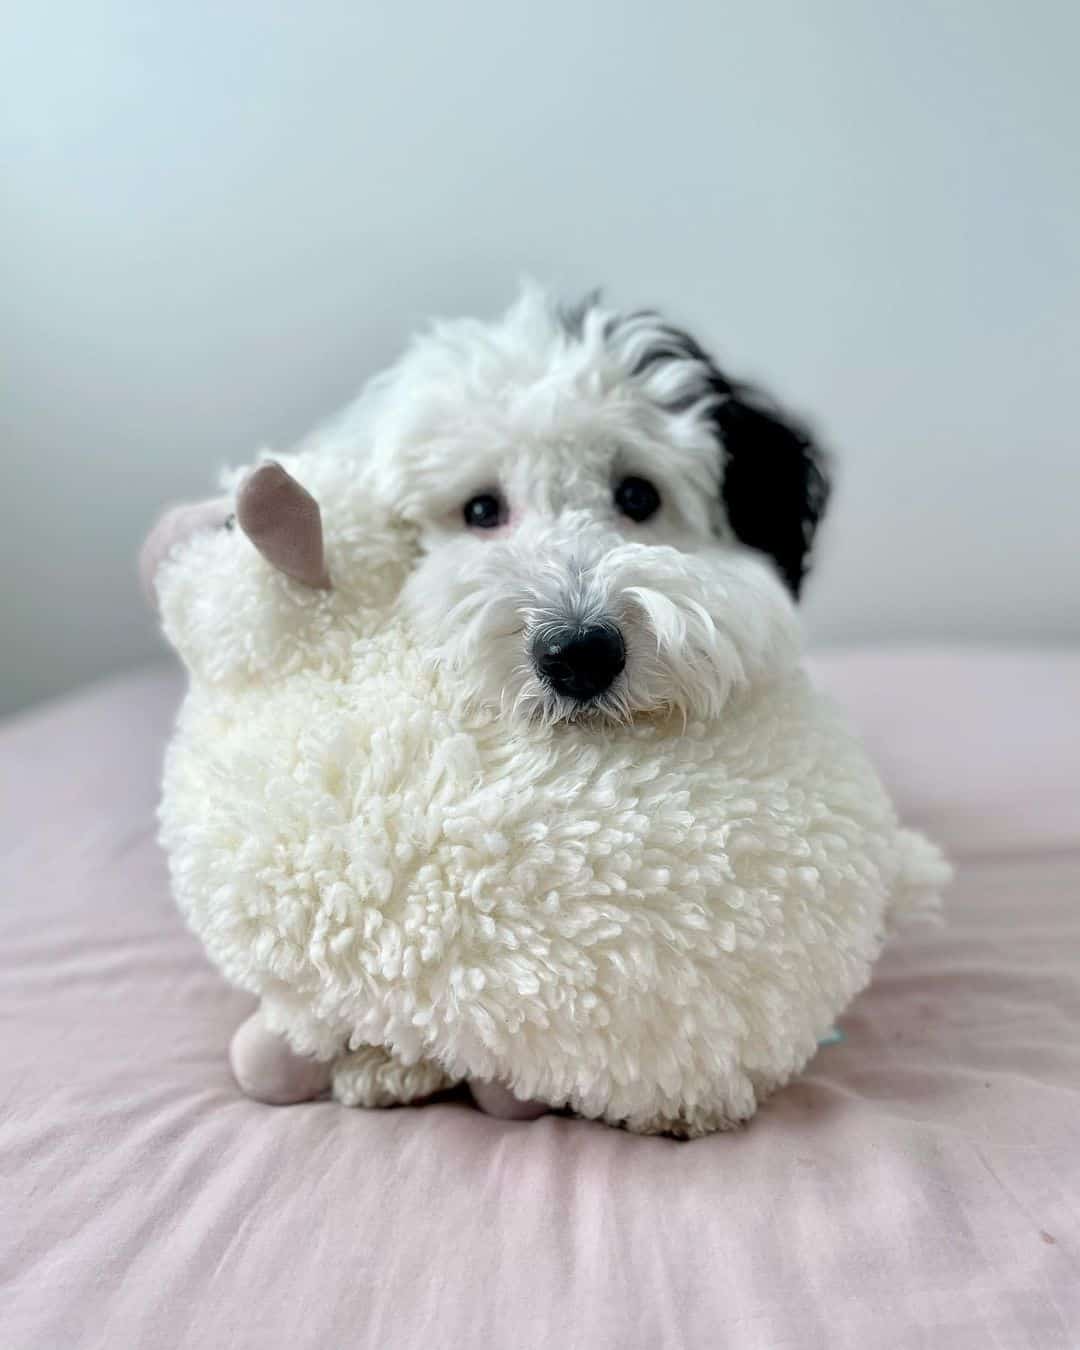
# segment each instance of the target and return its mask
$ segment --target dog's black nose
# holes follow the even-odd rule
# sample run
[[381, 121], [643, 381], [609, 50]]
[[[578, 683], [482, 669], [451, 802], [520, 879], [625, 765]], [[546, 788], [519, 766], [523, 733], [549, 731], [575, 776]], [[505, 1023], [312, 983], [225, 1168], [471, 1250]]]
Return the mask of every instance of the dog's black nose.
[[605, 626], [586, 626], [544, 630], [533, 643], [533, 659], [541, 677], [559, 693], [581, 702], [586, 702], [607, 690], [625, 666], [625, 648], [622, 636], [617, 628]]

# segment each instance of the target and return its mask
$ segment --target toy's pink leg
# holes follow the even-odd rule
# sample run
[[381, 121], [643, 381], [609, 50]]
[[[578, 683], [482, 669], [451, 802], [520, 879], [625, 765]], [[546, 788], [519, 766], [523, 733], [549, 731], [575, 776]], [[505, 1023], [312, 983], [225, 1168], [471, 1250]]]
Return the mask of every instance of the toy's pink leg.
[[470, 1080], [469, 1087], [476, 1105], [487, 1114], [503, 1119], [521, 1121], [533, 1120], [547, 1113], [550, 1108], [548, 1104], [538, 1101], [523, 1101], [516, 1097], [504, 1086], [496, 1082], [476, 1080]]
[[246, 1095], [267, 1104], [284, 1105], [311, 1100], [325, 1091], [330, 1084], [331, 1064], [296, 1054], [283, 1037], [267, 1029], [257, 1011], [235, 1031], [230, 1046], [229, 1057], [232, 1070], [238, 1084]]

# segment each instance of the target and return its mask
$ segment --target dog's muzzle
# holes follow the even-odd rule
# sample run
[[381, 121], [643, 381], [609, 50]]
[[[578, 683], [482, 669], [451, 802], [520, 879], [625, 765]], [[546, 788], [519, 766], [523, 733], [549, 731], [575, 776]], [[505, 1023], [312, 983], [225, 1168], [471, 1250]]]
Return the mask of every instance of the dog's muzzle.
[[568, 626], [556, 628], [547, 627], [533, 640], [532, 659], [541, 678], [560, 695], [585, 703], [605, 693], [625, 667], [625, 645], [621, 632], [614, 626]]

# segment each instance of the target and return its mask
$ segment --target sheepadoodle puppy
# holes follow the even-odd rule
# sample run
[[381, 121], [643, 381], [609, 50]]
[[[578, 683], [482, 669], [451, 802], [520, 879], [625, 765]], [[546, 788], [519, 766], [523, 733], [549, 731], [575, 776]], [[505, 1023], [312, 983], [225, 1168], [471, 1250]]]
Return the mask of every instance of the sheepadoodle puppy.
[[725, 374], [693, 337], [648, 310], [619, 315], [592, 296], [574, 309], [559, 309], [537, 288], [527, 286], [517, 304], [497, 323], [466, 320], [437, 324], [367, 390], [329, 439], [374, 447], [374, 480], [388, 507], [416, 525], [424, 556], [404, 594], [421, 630], [475, 698], [508, 714], [555, 721], [601, 717], [621, 720], [670, 708], [690, 718], [716, 716], [732, 687], [792, 663], [798, 643], [792, 611], [829, 493], [824, 457], [801, 427], [759, 394]]

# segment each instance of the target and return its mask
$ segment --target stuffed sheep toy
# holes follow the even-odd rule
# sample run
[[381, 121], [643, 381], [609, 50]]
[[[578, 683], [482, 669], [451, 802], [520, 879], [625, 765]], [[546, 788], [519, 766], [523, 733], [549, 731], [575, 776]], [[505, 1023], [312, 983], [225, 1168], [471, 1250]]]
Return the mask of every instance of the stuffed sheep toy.
[[805, 434], [723, 375], [694, 341], [649, 313], [617, 316], [595, 301], [565, 313], [531, 288], [500, 322], [437, 325], [339, 419], [293, 453], [227, 475], [221, 499], [170, 512], [148, 540], [142, 561], [168, 637], [188, 667], [189, 687], [167, 755], [160, 819], [176, 900], [223, 976], [259, 998], [258, 1011], [236, 1032], [230, 1057], [240, 1086], [263, 1101], [298, 1102], [328, 1090], [349, 1106], [408, 1103], [464, 1081], [485, 1110], [517, 1117], [562, 1108], [639, 1132], [694, 1136], [735, 1125], [802, 1068], [853, 996], [863, 988], [895, 918], [933, 911], [948, 869], [931, 843], [903, 827], [863, 750], [800, 668], [795, 599], [825, 494], [824, 463]]

